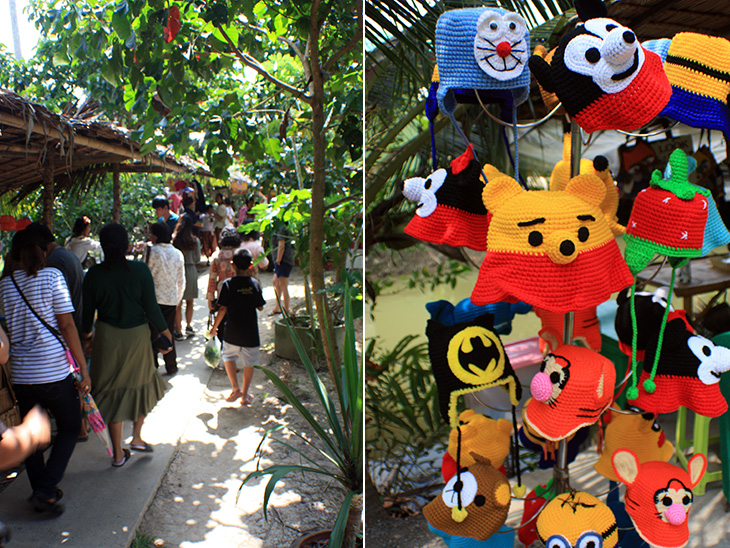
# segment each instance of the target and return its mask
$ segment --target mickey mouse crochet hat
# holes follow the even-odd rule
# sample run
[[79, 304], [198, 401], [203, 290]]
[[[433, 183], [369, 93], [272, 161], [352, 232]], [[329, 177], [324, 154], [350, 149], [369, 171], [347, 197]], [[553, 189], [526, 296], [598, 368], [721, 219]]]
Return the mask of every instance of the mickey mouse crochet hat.
[[615, 517], [608, 506], [591, 494], [580, 491], [573, 491], [560, 494], [547, 503], [537, 519], [537, 534], [542, 543], [548, 548], [575, 548], [594, 547], [613, 548], [618, 543], [618, 531]]
[[514, 179], [503, 177], [494, 178], [484, 187], [483, 198], [485, 206], [492, 214], [487, 240], [487, 252], [480, 268], [478, 279], [471, 295], [472, 304], [481, 305], [504, 301], [513, 302], [520, 300], [552, 312], [563, 313], [596, 306], [609, 298], [612, 293], [630, 285], [633, 281], [600, 206], [605, 196], [605, 185], [596, 175], [586, 174], [573, 177], [563, 191], [524, 191]]
[[626, 509], [639, 535], [651, 546], [666, 548], [683, 548], [687, 543], [689, 538], [688, 517], [693, 501], [692, 489], [699, 483], [707, 467], [707, 458], [701, 454], [694, 455], [688, 462], [688, 471], [665, 462], [651, 462], [641, 463], [635, 454], [628, 450], [619, 450], [611, 457], [615, 474], [626, 486], [625, 503]]
[[486, 239], [489, 223], [487, 211], [480, 198], [485, 184], [481, 179], [482, 170], [478, 161], [474, 159], [473, 147], [469, 146], [463, 154], [452, 161], [449, 169], [438, 169], [426, 178], [415, 177], [404, 180], [403, 193], [406, 198], [418, 203], [416, 213], [404, 230], [408, 234], [423, 241], [457, 247], [464, 246], [483, 252], [486, 248]]
[[550, 64], [537, 54], [529, 59], [530, 69], [543, 89], [556, 94], [568, 114], [587, 132], [609, 129], [632, 130], [639, 128], [657, 116], [671, 98], [672, 90], [659, 57], [641, 47], [633, 31], [608, 18], [606, 6], [599, 0], [576, 2], [576, 9], [583, 22], [563, 36]]
[[531, 381], [530, 389], [533, 397], [528, 402], [524, 412], [524, 422], [540, 436], [549, 440], [556, 441], [566, 438], [581, 428], [595, 423], [612, 401], [616, 374], [612, 361], [589, 349], [570, 345], [563, 345], [545, 357], [538, 372]]
[[509, 90], [514, 94], [516, 105], [526, 100], [529, 91], [530, 75], [527, 65], [529, 54], [529, 35], [525, 21], [519, 14], [496, 8], [469, 8], [446, 11], [438, 19], [435, 35], [437, 64], [439, 72], [439, 80], [437, 96], [441, 112], [452, 114], [456, 104], [455, 92], [459, 90], [492, 91]]
[[494, 314], [494, 331], [501, 335], [510, 334], [512, 329], [512, 321], [515, 315], [528, 313], [532, 308], [529, 304], [521, 302], [509, 303], [504, 302], [481, 306], [474, 305], [467, 297], [454, 305], [448, 301], [442, 300], [427, 303], [426, 306], [431, 318], [447, 325], [470, 321], [487, 313]]
[[513, 405], [517, 405], [521, 397], [522, 388], [510, 363], [509, 358], [499, 337], [493, 330], [493, 315], [485, 314], [472, 321], [446, 325], [432, 319], [427, 322], [426, 334], [428, 338], [429, 356], [439, 395], [439, 402], [442, 418], [454, 429], [458, 424], [457, 404], [459, 396], [494, 386], [502, 386], [507, 392]]

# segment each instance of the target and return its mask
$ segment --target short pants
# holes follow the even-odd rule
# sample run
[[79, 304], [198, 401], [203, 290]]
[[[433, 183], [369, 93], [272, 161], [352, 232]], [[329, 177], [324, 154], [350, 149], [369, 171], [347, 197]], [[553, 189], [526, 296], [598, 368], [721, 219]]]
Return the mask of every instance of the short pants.
[[260, 347], [246, 347], [235, 345], [225, 341], [223, 341], [222, 350], [222, 357], [224, 361], [229, 361], [236, 362], [239, 356], [242, 358], [243, 366], [247, 367], [251, 367], [255, 365], [260, 365]]
[[274, 267], [274, 271], [275, 275], [279, 278], [289, 278], [291, 272], [293, 268], [293, 264], [283, 263], [279, 264], [275, 263]]

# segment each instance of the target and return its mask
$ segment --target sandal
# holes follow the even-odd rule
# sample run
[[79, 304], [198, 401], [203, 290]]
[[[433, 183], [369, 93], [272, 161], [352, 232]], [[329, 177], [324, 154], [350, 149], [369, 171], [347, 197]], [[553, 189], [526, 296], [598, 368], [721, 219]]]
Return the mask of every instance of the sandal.
[[30, 498], [29, 500], [35, 511], [41, 513], [47, 513], [56, 516], [61, 515], [65, 510], [64, 506], [59, 503], [58, 500], [52, 502], [39, 496], [34, 494]]
[[242, 392], [239, 390], [235, 390], [227, 397], [225, 399], [226, 402], [233, 402], [242, 396]]
[[149, 444], [149, 443], [145, 441], [142, 445], [132, 444], [129, 445], [130, 449], [137, 452], [141, 452], [152, 453], [154, 450], [153, 446]]
[[123, 458], [121, 462], [116, 462], [112, 459], [112, 467], [116, 467], [119, 468], [123, 466], [124, 466], [131, 456], [131, 452], [127, 449], [123, 449]]
[[241, 404], [246, 406], [250, 405], [254, 402], [255, 398], [254, 394], [249, 393], [246, 397], [241, 399]]

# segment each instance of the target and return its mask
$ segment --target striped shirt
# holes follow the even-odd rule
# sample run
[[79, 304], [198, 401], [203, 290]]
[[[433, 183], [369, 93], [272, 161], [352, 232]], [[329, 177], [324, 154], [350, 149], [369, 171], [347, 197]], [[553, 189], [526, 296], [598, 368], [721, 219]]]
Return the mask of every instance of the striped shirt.
[[[60, 381], [66, 378], [70, 372], [70, 367], [63, 347], [56, 338], [36, 317], [22, 298], [9, 276], [0, 280], [0, 299], [3, 305], [9, 329], [11, 364], [11, 381], [17, 384], [42, 384]], [[24, 270], [14, 271], [15, 280], [33, 309], [51, 326], [59, 330], [56, 314], [73, 313], [74, 309], [65, 279], [57, 268], [44, 268], [38, 272], [37, 277], [29, 277]]]

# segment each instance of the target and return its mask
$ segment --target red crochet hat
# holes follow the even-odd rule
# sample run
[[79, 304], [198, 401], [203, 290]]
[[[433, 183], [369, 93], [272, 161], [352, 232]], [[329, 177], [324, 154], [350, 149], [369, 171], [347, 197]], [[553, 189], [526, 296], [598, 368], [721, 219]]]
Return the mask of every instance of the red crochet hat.
[[688, 516], [693, 500], [692, 490], [700, 481], [707, 467], [706, 457], [700, 453], [695, 455], [688, 461], [688, 471], [665, 462], [651, 462], [641, 463], [635, 454], [628, 450], [619, 450], [612, 456], [612, 463], [615, 474], [626, 486], [625, 507], [640, 537], [652, 546], [666, 548], [682, 548], [687, 544], [689, 537]]
[[[597, 306], [575, 311], [574, 316], [573, 340], [597, 352], [601, 352], [602, 340], [600, 329], [600, 322], [597, 316]], [[564, 328], [564, 314], [557, 313], [534, 307], [535, 314], [540, 318], [542, 326], [538, 334], [540, 338], [540, 347], [543, 352], [554, 350], [562, 344]]]
[[486, 238], [489, 222], [487, 212], [481, 200], [481, 194], [485, 183], [480, 179], [482, 172], [479, 162], [474, 159], [473, 148], [471, 144], [462, 155], [452, 161], [449, 169], [438, 169], [426, 178], [416, 177], [404, 181], [403, 194], [407, 198], [418, 203], [416, 213], [404, 230], [408, 234], [423, 241], [457, 247], [464, 246], [479, 251], [486, 250]]
[[616, 374], [612, 361], [589, 349], [570, 345], [564, 345], [547, 355], [543, 361], [539, 372], [533, 377], [530, 387], [533, 398], [528, 401], [523, 417], [527, 425], [539, 435], [549, 440], [556, 441], [566, 438], [582, 427], [595, 423], [603, 412], [612, 401]]
[[624, 261], [600, 206], [605, 196], [606, 186], [596, 175], [586, 174], [573, 177], [563, 191], [525, 191], [515, 180], [508, 177], [495, 178], [486, 185], [483, 195], [484, 204], [492, 214], [487, 240], [487, 249], [471, 299], [476, 306], [503, 301], [514, 302], [520, 300], [555, 313], [563, 313], [593, 307], [607, 300], [612, 293], [631, 285], [633, 279]]

